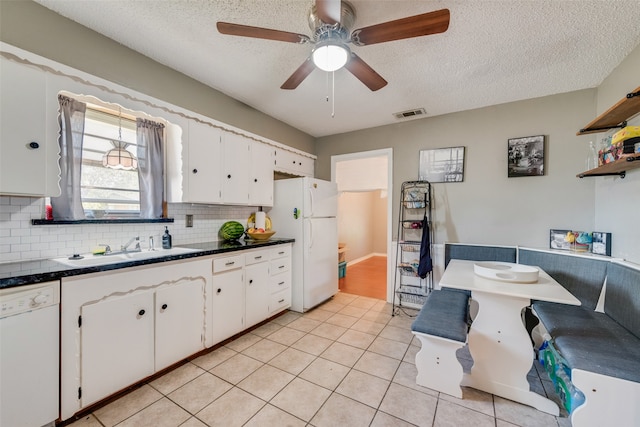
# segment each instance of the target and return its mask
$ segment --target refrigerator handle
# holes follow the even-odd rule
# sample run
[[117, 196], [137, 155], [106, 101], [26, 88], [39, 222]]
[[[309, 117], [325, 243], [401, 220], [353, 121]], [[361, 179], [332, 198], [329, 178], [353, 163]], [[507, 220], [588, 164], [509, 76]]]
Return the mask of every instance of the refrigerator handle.
[[309, 226], [309, 248], [310, 250], [313, 246], [313, 240], [314, 242], [313, 235], [313, 225], [312, 221], [310, 221], [308, 222]]
[[311, 216], [312, 218], [314, 209], [313, 208], [314, 205], [313, 192], [312, 188], [308, 188], [310, 199], [310, 211], [308, 215], [310, 218]]

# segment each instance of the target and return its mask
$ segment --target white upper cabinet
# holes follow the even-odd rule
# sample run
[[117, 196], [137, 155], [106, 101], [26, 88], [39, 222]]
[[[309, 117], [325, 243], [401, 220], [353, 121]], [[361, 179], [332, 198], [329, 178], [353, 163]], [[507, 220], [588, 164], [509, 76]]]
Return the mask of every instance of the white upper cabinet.
[[243, 136], [228, 132], [223, 132], [223, 138], [222, 183], [222, 196], [224, 204], [248, 205], [249, 201], [249, 176], [250, 154], [250, 140]]
[[[46, 94], [46, 75], [41, 70], [0, 58], [0, 194], [37, 196], [56, 195], [47, 190], [47, 169], [57, 168], [57, 164], [47, 165], [47, 150], [54, 150], [58, 147], [47, 147], [46, 134], [47, 109]], [[58, 181], [56, 172], [54, 179], [56, 189]], [[57, 111], [51, 111], [49, 116], [53, 118]]]
[[254, 206], [273, 206], [273, 195], [274, 189], [273, 185], [274, 177], [274, 148], [266, 144], [256, 141], [251, 141], [251, 149], [249, 177], [249, 205]]
[[282, 148], [277, 148], [274, 150], [275, 162], [275, 170], [296, 176], [303, 176], [314, 177], [314, 159]]
[[188, 136], [188, 150], [186, 172], [187, 189], [183, 194], [183, 201], [197, 203], [220, 203], [222, 199], [222, 190], [220, 170], [220, 165], [222, 152], [221, 131], [211, 126], [190, 120]]

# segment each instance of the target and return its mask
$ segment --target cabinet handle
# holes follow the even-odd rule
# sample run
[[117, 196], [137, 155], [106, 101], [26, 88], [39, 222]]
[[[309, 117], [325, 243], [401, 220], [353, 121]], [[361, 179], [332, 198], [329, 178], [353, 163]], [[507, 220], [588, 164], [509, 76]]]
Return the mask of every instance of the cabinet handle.
[[231, 174], [228, 174], [227, 178], [230, 179], [231, 178]]
[[258, 181], [256, 177], [254, 180], [254, 182], [256, 182], [257, 184]]
[[281, 269], [285, 267], [286, 266], [282, 265], [277, 268]]
[[294, 166], [296, 162], [295, 161], [294, 159], [293, 162]]
[[138, 313], [139, 316], [143, 316], [145, 314], [145, 310], [143, 309], [141, 309]]
[[220, 294], [222, 290], [223, 289], [219, 288], [217, 290], [217, 294]]
[[249, 284], [252, 284], [253, 282], [253, 281], [251, 278], [249, 281]]
[[168, 306], [167, 304], [163, 304], [161, 307], [162, 310], [166, 310]]
[[258, 256], [253, 258], [255, 259], [253, 260], [258, 260], [262, 258], [262, 256]]
[[279, 282], [278, 285], [280, 286], [284, 284], [286, 282], [283, 281], [281, 282]]
[[286, 300], [282, 299], [278, 301], [278, 303], [282, 303]]
[[199, 173], [197, 172], [199, 171], [195, 168], [191, 171], [195, 174]]
[[229, 262], [227, 262], [226, 261], [225, 266], [231, 266], [235, 264], [235, 262], [233, 261]]
[[282, 255], [286, 252], [282, 251], [277, 253], [279, 254], [277, 255]]
[[35, 142], [30, 142], [28, 145], [29, 148], [32, 149], [38, 149], [39, 147], [39, 143], [38, 143], [34, 141]]

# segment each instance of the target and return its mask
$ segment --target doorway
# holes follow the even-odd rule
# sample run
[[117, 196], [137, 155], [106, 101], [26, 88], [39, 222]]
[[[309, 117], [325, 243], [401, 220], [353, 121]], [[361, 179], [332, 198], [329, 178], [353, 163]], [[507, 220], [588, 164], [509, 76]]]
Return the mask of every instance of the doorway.
[[339, 241], [347, 246], [341, 253], [347, 266], [341, 266], [340, 290], [351, 293], [391, 301], [392, 291], [393, 268], [389, 263], [392, 259], [391, 231], [392, 171], [392, 148], [386, 149], [332, 156], [331, 160], [332, 180], [337, 183], [339, 192], [338, 205], [338, 225]]

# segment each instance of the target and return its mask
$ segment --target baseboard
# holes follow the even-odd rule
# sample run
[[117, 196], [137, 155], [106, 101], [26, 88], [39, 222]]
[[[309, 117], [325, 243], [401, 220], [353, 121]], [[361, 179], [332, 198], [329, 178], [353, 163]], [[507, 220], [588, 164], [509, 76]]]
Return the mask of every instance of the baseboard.
[[358, 258], [347, 262], [347, 266], [350, 266], [366, 260], [373, 257], [378, 256], [388, 257], [386, 253], [372, 253], [362, 257]]

